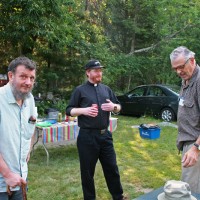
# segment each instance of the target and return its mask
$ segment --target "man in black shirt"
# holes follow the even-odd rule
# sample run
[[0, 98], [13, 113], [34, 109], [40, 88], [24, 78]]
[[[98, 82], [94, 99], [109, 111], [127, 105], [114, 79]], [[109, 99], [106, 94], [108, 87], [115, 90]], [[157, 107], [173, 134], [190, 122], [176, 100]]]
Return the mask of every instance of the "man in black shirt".
[[120, 181], [120, 177], [116, 160], [116, 156], [113, 144], [112, 134], [108, 129], [110, 112], [119, 112], [121, 108], [116, 97], [112, 91], [108, 86], [101, 84], [102, 76], [102, 69], [103, 67], [98, 60], [90, 60], [85, 66], [86, 73], [88, 80], [87, 82], [77, 87], [72, 94], [69, 104], [66, 109], [66, 114], [73, 116], [78, 116], [78, 124], [80, 128], [79, 134], [77, 140], [77, 145], [79, 154], [81, 174], [83, 194], [84, 194], [84, 200], [95, 200], [96, 196], [95, 193], [94, 176], [95, 168], [98, 158], [101, 163], [108, 188], [112, 196], [113, 200], [123, 200], [123, 190]]

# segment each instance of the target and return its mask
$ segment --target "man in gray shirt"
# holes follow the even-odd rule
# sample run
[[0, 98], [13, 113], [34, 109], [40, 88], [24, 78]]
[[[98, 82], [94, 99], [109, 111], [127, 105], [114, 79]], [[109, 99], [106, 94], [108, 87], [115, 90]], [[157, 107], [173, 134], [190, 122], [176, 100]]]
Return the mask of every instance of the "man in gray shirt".
[[196, 63], [195, 57], [195, 53], [185, 47], [181, 46], [172, 51], [170, 57], [172, 68], [182, 80], [182, 84], [180, 94], [178, 113], [177, 121], [178, 123], [178, 129], [177, 146], [180, 151], [182, 151], [182, 181], [189, 183], [192, 191], [196, 193], [200, 193], [200, 131], [200, 71], [199, 67]]

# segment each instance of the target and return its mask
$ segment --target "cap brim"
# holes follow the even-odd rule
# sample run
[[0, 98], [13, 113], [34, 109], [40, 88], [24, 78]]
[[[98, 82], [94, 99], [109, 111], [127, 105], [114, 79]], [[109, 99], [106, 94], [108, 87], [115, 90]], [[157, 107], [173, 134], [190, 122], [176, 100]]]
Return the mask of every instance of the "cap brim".
[[104, 66], [94, 66], [92, 67], [86, 68], [86, 70], [90, 69], [94, 69], [105, 68]]
[[192, 200], [197, 200], [197, 198], [191, 195]]
[[91, 67], [94, 68], [105, 68], [102, 66], [93, 66], [95, 67]]
[[[157, 199], [159, 200], [167, 200], [165, 197], [165, 193], [164, 192], [160, 194], [157, 196]], [[191, 200], [197, 200], [197, 198], [191, 195]]]

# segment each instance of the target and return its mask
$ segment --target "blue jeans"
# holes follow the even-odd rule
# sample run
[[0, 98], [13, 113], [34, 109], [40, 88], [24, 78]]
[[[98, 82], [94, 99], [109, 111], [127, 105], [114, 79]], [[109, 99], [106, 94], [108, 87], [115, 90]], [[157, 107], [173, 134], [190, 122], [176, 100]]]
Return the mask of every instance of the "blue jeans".
[[16, 191], [13, 191], [11, 196], [8, 196], [7, 192], [0, 192], [0, 200], [23, 200], [22, 191], [20, 187], [20, 190]]

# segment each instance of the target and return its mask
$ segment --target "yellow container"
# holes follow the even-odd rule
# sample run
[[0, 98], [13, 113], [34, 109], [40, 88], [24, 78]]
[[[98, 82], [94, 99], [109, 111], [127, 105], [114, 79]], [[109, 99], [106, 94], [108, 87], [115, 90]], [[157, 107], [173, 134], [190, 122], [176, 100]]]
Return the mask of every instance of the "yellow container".
[[62, 122], [62, 113], [58, 113], [58, 122]]

